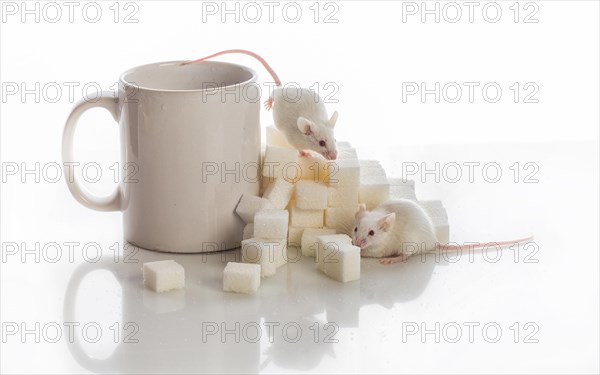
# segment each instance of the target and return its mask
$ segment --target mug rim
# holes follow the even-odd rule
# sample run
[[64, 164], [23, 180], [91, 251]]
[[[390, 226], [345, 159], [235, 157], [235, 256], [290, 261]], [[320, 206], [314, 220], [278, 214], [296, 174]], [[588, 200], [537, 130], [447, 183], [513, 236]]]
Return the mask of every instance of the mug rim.
[[190, 60], [175, 60], [171, 61], [167, 61], [143, 64], [131, 68], [122, 73], [119, 77], [119, 82], [125, 86], [134, 87], [139, 90], [143, 90], [151, 92], [176, 93], [196, 93], [210, 91], [210, 92], [221, 91], [228, 88], [245, 85], [257, 81], [257, 74], [255, 70], [246, 66], [234, 63], [218, 61], [206, 61], [201, 63], [208, 64], [225, 66], [238, 68], [251, 74], [251, 77], [245, 81], [223, 86], [206, 88], [192, 89], [161, 89], [140, 85], [134, 82], [129, 81], [125, 79], [125, 76], [133, 72], [142, 68], [153, 66], [174, 65], [189, 61]]

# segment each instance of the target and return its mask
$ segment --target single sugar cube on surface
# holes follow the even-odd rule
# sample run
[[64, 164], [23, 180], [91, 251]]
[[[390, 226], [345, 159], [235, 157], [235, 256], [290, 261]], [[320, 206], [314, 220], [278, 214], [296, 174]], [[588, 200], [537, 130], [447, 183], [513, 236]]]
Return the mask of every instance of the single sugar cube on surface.
[[360, 279], [360, 248], [346, 243], [342, 243], [337, 247], [324, 247], [323, 272], [332, 279], [342, 282], [347, 282]]
[[357, 186], [328, 186], [328, 207], [352, 207], [358, 205], [359, 187]]
[[355, 224], [355, 216], [359, 208], [358, 203], [357, 205], [346, 207], [328, 207], [325, 212], [325, 225], [327, 228], [331, 228], [335, 229], [339, 233], [351, 234]]
[[273, 125], [269, 125], [266, 129], [266, 145], [273, 146], [285, 148], [293, 148], [288, 142], [284, 135]]
[[305, 256], [315, 257], [315, 254], [317, 246], [317, 236], [336, 234], [336, 229], [320, 228], [306, 228], [302, 234], [301, 243], [301, 247], [302, 255]]
[[294, 149], [271, 146], [266, 147], [262, 173], [263, 177], [278, 178], [283, 178], [290, 182], [294, 182], [298, 178], [297, 173], [299, 168], [298, 161], [298, 150]]
[[162, 261], [148, 262], [143, 264], [143, 284], [150, 289], [158, 293], [178, 289], [183, 289], [185, 285], [185, 273], [184, 268], [173, 260], [166, 260]]
[[287, 249], [287, 239], [278, 240], [262, 238], [250, 238], [241, 242], [241, 250], [242, 262], [247, 263], [261, 264], [261, 276], [266, 277], [275, 275], [277, 268], [286, 263], [287, 257], [285, 253]]
[[354, 159], [339, 159], [341, 160], [330, 161], [328, 162], [327, 173], [327, 181], [330, 186], [356, 186], [360, 185], [360, 166], [358, 160]]
[[254, 220], [254, 237], [273, 239], [287, 239], [287, 233], [289, 221], [289, 215], [287, 210], [274, 210], [270, 209], [268, 210], [263, 210], [256, 213]]
[[373, 176], [386, 176], [385, 169], [384, 171], [383, 167], [378, 166], [374, 166], [370, 167], [361, 167], [361, 183], [364, 177]]
[[390, 187], [387, 178], [384, 176], [369, 176], [361, 178], [361, 183], [359, 193], [359, 202], [365, 204], [368, 210], [372, 210], [373, 209], [385, 201], [389, 199], [389, 195]]
[[271, 184], [270, 182], [268, 186], [264, 192], [263, 197], [271, 202], [271, 206], [275, 209], [282, 210], [286, 208], [292, 196], [294, 189], [294, 184], [282, 178], [277, 178]]
[[240, 217], [246, 224], [253, 222], [255, 214], [261, 210], [266, 209], [272, 208], [270, 201], [264, 198], [259, 197], [247, 194], [243, 194], [236, 208], [236, 212]]
[[261, 271], [261, 266], [257, 264], [228, 262], [223, 273], [223, 290], [227, 292], [231, 292], [251, 294], [255, 293], [258, 289], [260, 285]]
[[288, 246], [295, 246], [300, 247], [301, 245], [301, 241], [303, 233], [305, 229], [306, 228], [296, 227], [290, 226], [288, 229]]
[[247, 223], [243, 230], [243, 234], [242, 239], [244, 240], [250, 238], [254, 236], [254, 225], [253, 223], [249, 223], [248, 225]]
[[313, 210], [318, 209], [322, 210], [327, 208], [327, 203], [328, 195], [327, 186], [323, 183], [305, 180], [301, 180], [296, 183], [296, 206], [301, 209]]
[[291, 222], [291, 226], [295, 227], [308, 228], [319, 228], [323, 227], [324, 214], [324, 210], [305, 210], [298, 208], [295, 203], [291, 208], [291, 214], [290, 212]]
[[325, 235], [317, 236], [317, 246], [315, 254], [315, 261], [319, 270], [324, 271], [324, 263], [325, 249], [328, 248], [330, 252], [334, 250], [339, 249], [342, 245], [346, 244], [351, 245], [353, 240], [347, 235], [343, 234], [333, 234], [329, 235]]

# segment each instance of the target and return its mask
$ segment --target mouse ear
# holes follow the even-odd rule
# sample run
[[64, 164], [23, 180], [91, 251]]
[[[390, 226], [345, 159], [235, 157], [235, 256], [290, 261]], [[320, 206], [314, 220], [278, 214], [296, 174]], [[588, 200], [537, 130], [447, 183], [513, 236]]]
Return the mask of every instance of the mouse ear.
[[328, 126], [333, 129], [337, 121], [338, 117], [338, 112], [336, 111], [335, 110], [331, 117], [329, 121], [328, 122]]
[[395, 213], [391, 213], [386, 215], [379, 219], [378, 224], [381, 229], [385, 232], [389, 231], [393, 226], [394, 225], [396, 216]]
[[301, 117], [298, 118], [297, 122], [297, 126], [301, 133], [308, 136], [315, 132], [315, 124], [311, 121], [301, 116]]

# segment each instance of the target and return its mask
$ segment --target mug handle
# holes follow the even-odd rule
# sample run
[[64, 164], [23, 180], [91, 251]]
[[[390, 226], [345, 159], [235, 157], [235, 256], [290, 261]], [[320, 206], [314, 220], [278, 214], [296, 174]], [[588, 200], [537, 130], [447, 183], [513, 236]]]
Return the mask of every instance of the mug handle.
[[88, 208], [100, 211], [121, 211], [121, 189], [118, 185], [116, 189], [111, 195], [101, 197], [93, 194], [85, 188], [78, 182], [73, 169], [69, 167], [73, 162], [73, 138], [76, 126], [81, 115], [89, 109], [96, 107], [104, 108], [110, 112], [114, 120], [118, 123], [119, 113], [119, 108], [118, 101], [114, 96], [113, 92], [109, 91], [102, 91], [98, 100], [94, 102], [86, 101], [85, 99], [81, 99], [72, 110], [66, 122], [63, 133], [62, 144], [62, 150], [63, 168], [69, 190], [75, 199], [80, 203]]

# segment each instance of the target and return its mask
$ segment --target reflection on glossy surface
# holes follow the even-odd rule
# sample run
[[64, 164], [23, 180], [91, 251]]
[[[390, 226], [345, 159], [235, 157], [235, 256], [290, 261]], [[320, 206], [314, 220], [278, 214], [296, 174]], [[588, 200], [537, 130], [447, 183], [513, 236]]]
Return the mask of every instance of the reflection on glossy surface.
[[[339, 339], [356, 330], [360, 323], [360, 314], [362, 306], [377, 304], [389, 309], [396, 303], [401, 303], [415, 298], [425, 289], [435, 267], [442, 265], [416, 258], [397, 267], [384, 267], [371, 260], [363, 260], [362, 280], [344, 284], [331, 280], [316, 270], [312, 258], [290, 263], [279, 270], [276, 276], [262, 279], [262, 285], [257, 295], [242, 295], [221, 292], [222, 271], [227, 261], [239, 259], [239, 251], [198, 255], [161, 254], [129, 246], [131, 253], [120, 259], [81, 265], [73, 275], [65, 292], [64, 321], [102, 321], [96, 313], [100, 307], [107, 304], [122, 305], [121, 327], [128, 325], [112, 355], [105, 359], [96, 359], [84, 350], [78, 340], [68, 345], [75, 360], [87, 369], [96, 372], [209, 372], [214, 371], [237, 372], [255, 372], [272, 366], [293, 371], [307, 371], [316, 367], [325, 358], [335, 358], [353, 342]], [[142, 284], [141, 263], [166, 258], [180, 262], [186, 268], [186, 290], [157, 294], [145, 289]], [[111, 272], [103, 274], [110, 278], [112, 273], [119, 283], [119, 291], [113, 291], [115, 296], [121, 296], [121, 301], [107, 301], [99, 299], [87, 304], [80, 316], [75, 317], [74, 312], [78, 302], [74, 296], [84, 294], [98, 295], [102, 287], [102, 281], [84, 291], [80, 290], [80, 286], [90, 272], [101, 269]], [[398, 285], [409, 286], [404, 288], [388, 286], [392, 275]], [[297, 249], [290, 248], [289, 259], [297, 258]], [[409, 268], [409, 272], [403, 272], [402, 268]]]

